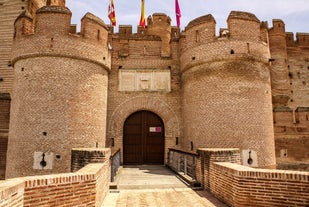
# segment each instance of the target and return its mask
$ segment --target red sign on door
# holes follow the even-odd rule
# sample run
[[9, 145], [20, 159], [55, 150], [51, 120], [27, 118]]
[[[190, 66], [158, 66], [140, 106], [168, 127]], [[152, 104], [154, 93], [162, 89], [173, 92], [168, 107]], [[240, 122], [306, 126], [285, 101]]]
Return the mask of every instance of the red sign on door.
[[162, 132], [161, 127], [149, 127], [149, 132], [161, 132], [161, 130]]

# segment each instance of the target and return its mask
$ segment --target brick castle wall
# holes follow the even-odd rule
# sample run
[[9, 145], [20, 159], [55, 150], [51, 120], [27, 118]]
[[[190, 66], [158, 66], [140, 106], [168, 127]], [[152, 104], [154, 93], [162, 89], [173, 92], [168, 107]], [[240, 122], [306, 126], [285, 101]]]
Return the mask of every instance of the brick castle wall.
[[[10, 127], [7, 159], [15, 161], [7, 163], [6, 175], [8, 178], [27, 175], [70, 172], [71, 149], [75, 147], [105, 147], [108, 70], [110, 66], [110, 58], [107, 47], [107, 29], [103, 22], [93, 15], [88, 13], [82, 18], [82, 35], [70, 34], [70, 23], [71, 13], [66, 7], [52, 6], [45, 6], [36, 12], [36, 23], [34, 33], [24, 34], [22, 31], [26, 25], [22, 23], [29, 18], [21, 14], [15, 23], [16, 31], [13, 48], [13, 60], [15, 75], [15, 80], [12, 98]], [[34, 157], [36, 152], [41, 153], [51, 153], [53, 157], [48, 160], [50, 167], [46, 169], [38, 167]]]
[[21, 177], [7, 180], [1, 183], [0, 194], [0, 207], [9, 206], [23, 206], [27, 207], [36, 206], [101, 206], [105, 197], [108, 192], [111, 173], [110, 162], [110, 149], [73, 149], [74, 158], [72, 164], [76, 164], [75, 160], [83, 160], [87, 154], [87, 162], [78, 162], [80, 167], [83, 165], [85, 166], [73, 173], [36, 176]]
[[[239, 37], [247, 31], [233, 29], [236, 23], [236, 19], [248, 15], [245, 13], [232, 13], [228, 19], [229, 23], [230, 38], [220, 38], [202, 43], [198, 46], [185, 50], [181, 55], [182, 77], [183, 99], [184, 135], [185, 139], [184, 144], [185, 149], [190, 149], [190, 142], [192, 142], [195, 149], [206, 146], [215, 148], [220, 147], [236, 147], [242, 150], [248, 149], [257, 151], [258, 157], [258, 165], [265, 167], [275, 166], [275, 161], [272, 120], [272, 109], [270, 79], [268, 65], [269, 54], [267, 45], [259, 40], [260, 32], [257, 28], [261, 25], [257, 20], [245, 19], [247, 23], [245, 28], [248, 28], [248, 34], [239, 41]], [[195, 30], [194, 26], [188, 30]], [[185, 44], [190, 44], [187, 39]]]
[[240, 164], [241, 162], [240, 154], [240, 150], [235, 148], [236, 149], [228, 149], [204, 148], [200, 148], [197, 150], [198, 156], [196, 166], [196, 180], [201, 183], [202, 187], [206, 190], [210, 191], [211, 174], [213, 171], [214, 166], [213, 165], [214, 162], [227, 162]]
[[23, 206], [27, 207], [36, 206], [74, 206], [78, 205], [85, 206], [100, 206], [102, 203], [107, 193], [110, 179], [110, 169], [109, 162], [108, 160], [104, 163], [90, 164], [79, 171], [75, 173], [52, 175], [39, 176], [22, 178], [16, 178], [4, 182], [5, 187], [1, 188], [0, 207], [11, 206]]
[[275, 139], [276, 149], [277, 165], [279, 169], [288, 169], [309, 170], [309, 154], [308, 150], [309, 142], [309, 107], [300, 107], [295, 110], [285, 107], [287, 108], [276, 108], [274, 112], [274, 121]]
[[[179, 137], [180, 143], [182, 138], [181, 111], [180, 69], [178, 59], [178, 41], [179, 37], [174, 37], [175, 33], [180, 35], [177, 29], [172, 35], [170, 31], [175, 29], [170, 26], [169, 18], [164, 14], [154, 14], [151, 18], [151, 27], [146, 29], [138, 28], [138, 34], [132, 34], [132, 26], [119, 26], [119, 33], [115, 33], [110, 34], [110, 38], [112, 47], [112, 64], [109, 76], [108, 95], [108, 112], [107, 119], [109, 120], [107, 128], [107, 146], [111, 146], [112, 138], [114, 141], [114, 149], [123, 151], [123, 128], [125, 120], [133, 113], [142, 110], [147, 110], [155, 113], [163, 119], [165, 131], [165, 155], [167, 155], [168, 148], [175, 147], [175, 143], [176, 137]], [[152, 91], [146, 90], [142, 91], [119, 91], [119, 85], [120, 81], [119, 76], [120, 70], [151, 71], [156, 71], [165, 70], [170, 72], [171, 76], [170, 84], [171, 88], [171, 92], [161, 91]], [[163, 36], [168, 39], [169, 44], [166, 44], [166, 39], [162, 40], [157, 36]], [[165, 29], [161, 30], [162, 23]]]
[[261, 169], [252, 168], [240, 165], [240, 153], [239, 149], [206, 149], [198, 149], [197, 170], [197, 180], [203, 184], [204, 189], [209, 191], [216, 197], [230, 206], [240, 207], [251, 206], [261, 207], [268, 206], [309, 206], [309, 173], [307, 172]]
[[[184, 149], [188, 149], [192, 140], [195, 148], [201, 143], [205, 142], [204, 138], [194, 138], [182, 121], [183, 117], [187, 117], [182, 114], [182, 87], [184, 83], [181, 78], [181, 73], [203, 62], [225, 61], [227, 56], [236, 57], [235, 62], [240, 57], [253, 58], [248, 67], [266, 67], [261, 62], [266, 62], [269, 58], [276, 60], [271, 62], [272, 93], [284, 94], [279, 99], [273, 99], [273, 103], [286, 104], [295, 111], [297, 107], [308, 107], [308, 89], [307, 84], [308, 80], [308, 33], [297, 33], [294, 41], [293, 34], [285, 32], [284, 23], [280, 20], [273, 20], [273, 28], [268, 29], [268, 23], [261, 22], [252, 14], [244, 12], [231, 12], [228, 21], [228, 28], [220, 30], [220, 36], [216, 38], [216, 27], [214, 18], [210, 15], [203, 16], [192, 21], [188, 24], [184, 32], [180, 33], [179, 29], [170, 25], [170, 18], [164, 14], [157, 13], [148, 19], [148, 28], [138, 28], [137, 34], [132, 34], [132, 26], [120, 26], [119, 33], [111, 33], [107, 37], [107, 31], [100, 29], [103, 23], [91, 14], [87, 14], [82, 21], [81, 34], [75, 34], [74, 28], [70, 26], [69, 13], [62, 8], [61, 12], [50, 9], [41, 10], [41, 21], [36, 21], [36, 11], [46, 4], [46, 0], [29, 0], [23, 1], [11, 0], [0, 5], [0, 13], [5, 16], [0, 22], [1, 29], [0, 38], [5, 44], [0, 49], [0, 75], [3, 79], [0, 83], [0, 93], [11, 93], [14, 79], [12, 64], [17, 63], [23, 58], [27, 59], [37, 52], [48, 54], [61, 54], [60, 63], [67, 60], [64, 58], [77, 59], [81, 61], [70, 62], [75, 66], [84, 64], [80, 59], [102, 64], [106, 69], [112, 65], [108, 87], [107, 130], [102, 134], [102, 138], [106, 132], [106, 144], [111, 147], [111, 141], [115, 140], [115, 149], [122, 148], [122, 130], [125, 119], [131, 114], [140, 110], [148, 110], [156, 113], [162, 118], [165, 124], [166, 134], [165, 148], [175, 147], [175, 138], [179, 137], [179, 143]], [[119, 74], [120, 69], [135, 69], [142, 70], [165, 69], [171, 71], [171, 92], [118, 92]], [[13, 57], [18, 57], [11, 60], [10, 55], [15, 19], [21, 11], [25, 11], [16, 23], [15, 39], [23, 38], [23, 46], [15, 46]], [[306, 145], [299, 145], [300, 150], [307, 146], [306, 137], [303, 132], [292, 135]], [[220, 114], [214, 112], [212, 116], [216, 120], [229, 115], [235, 115], [232, 111]], [[278, 145], [285, 142], [283, 134], [275, 135]], [[51, 1], [51, 5], [63, 7], [66, 1]], [[47, 25], [56, 25], [64, 30], [50, 30]], [[23, 35], [34, 33], [34, 22], [38, 22], [36, 35]], [[102, 43], [106, 47], [98, 53], [97, 46]], [[289, 138], [289, 143], [294, 146], [299, 146], [293, 139]], [[232, 69], [239, 69], [237, 65], [226, 63]], [[26, 71], [34, 65], [29, 60]], [[248, 146], [259, 144], [254, 142], [252, 137]], [[256, 128], [265, 126], [256, 124], [257, 120], [253, 120]], [[112, 47], [111, 51], [106, 50], [109, 42]], [[221, 80], [213, 81], [212, 86], [217, 85]], [[193, 89], [200, 88], [202, 92], [205, 86], [200, 85]], [[85, 44], [81, 47], [80, 43], [81, 36]], [[224, 128], [224, 123], [218, 123], [218, 127]], [[82, 100], [85, 94], [81, 94], [77, 99]], [[43, 15], [54, 13], [52, 18]], [[91, 146], [96, 145], [97, 141], [91, 141]], [[205, 122], [205, 117], [196, 116], [200, 119]], [[83, 124], [74, 124], [75, 129]], [[46, 59], [32, 59], [42, 62]], [[100, 139], [98, 146], [105, 142]], [[18, 70], [25, 69], [21, 64]], [[50, 123], [52, 116], [45, 121]], [[266, 137], [271, 129], [267, 128]], [[199, 51], [207, 51], [204, 55]], [[274, 162], [272, 158], [266, 162]], [[213, 106], [214, 110], [221, 107]], [[47, 132], [40, 130], [39, 134]], [[73, 50], [69, 48], [83, 48]], [[87, 68], [93, 66], [85, 64]], [[226, 97], [227, 101], [233, 97]], [[5, 121], [4, 125], [8, 125], [8, 121]], [[46, 126], [40, 125], [42, 130]], [[63, 18], [64, 22], [57, 20]], [[43, 38], [37, 38], [41, 34]], [[25, 48], [25, 44], [31, 46]], [[185, 127], [186, 133], [182, 132]], [[230, 83], [235, 83], [236, 79]], [[209, 110], [205, 108], [201, 111]], [[301, 151], [304, 156], [305, 151]]]
[[232, 163], [214, 163], [213, 167], [213, 172], [211, 173], [210, 184], [210, 192], [230, 206], [244, 207], [249, 206], [263, 207], [266, 206], [304, 206], [304, 207], [309, 205], [309, 172], [286, 171], [274, 170], [256, 169]]

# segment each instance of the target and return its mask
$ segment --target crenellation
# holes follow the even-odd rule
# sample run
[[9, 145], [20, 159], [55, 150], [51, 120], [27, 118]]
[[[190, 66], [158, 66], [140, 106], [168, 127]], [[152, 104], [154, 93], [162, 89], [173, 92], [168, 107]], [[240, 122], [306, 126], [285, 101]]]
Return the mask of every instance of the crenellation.
[[291, 32], [286, 32], [286, 43], [287, 47], [295, 47], [296, 46], [294, 38], [294, 34]]
[[274, 33], [279, 33], [277, 34], [285, 35], [285, 22], [284, 24], [283, 20], [279, 19], [273, 19], [272, 23], [273, 25], [273, 27], [269, 29]]
[[309, 33], [296, 33], [296, 42], [299, 47], [309, 47]]
[[81, 36], [88, 41], [93, 43], [106, 44], [108, 40], [108, 29], [104, 22], [94, 15], [90, 13], [88, 13], [82, 18], [81, 23]]
[[260, 41], [260, 28], [261, 30], [260, 22], [255, 15], [254, 15], [250, 13], [237, 11], [232, 11], [229, 16], [227, 20], [229, 33], [230, 33], [230, 38], [233, 39], [239, 39], [243, 41]]
[[132, 25], [119, 25], [119, 30], [118, 34], [121, 35], [125, 35], [129, 36], [132, 35]]

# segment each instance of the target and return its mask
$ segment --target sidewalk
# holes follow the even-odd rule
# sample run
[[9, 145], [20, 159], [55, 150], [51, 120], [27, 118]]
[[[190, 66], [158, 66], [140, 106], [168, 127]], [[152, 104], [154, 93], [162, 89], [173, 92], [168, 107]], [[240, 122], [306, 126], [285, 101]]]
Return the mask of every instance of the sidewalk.
[[179, 179], [178, 179], [174, 173], [164, 166], [154, 165], [144, 165], [142, 166], [125, 166], [121, 171], [118, 183], [118, 189], [112, 190], [111, 189], [102, 206], [103, 207], [176, 207], [228, 207], [223, 204], [206, 191], [194, 191]]

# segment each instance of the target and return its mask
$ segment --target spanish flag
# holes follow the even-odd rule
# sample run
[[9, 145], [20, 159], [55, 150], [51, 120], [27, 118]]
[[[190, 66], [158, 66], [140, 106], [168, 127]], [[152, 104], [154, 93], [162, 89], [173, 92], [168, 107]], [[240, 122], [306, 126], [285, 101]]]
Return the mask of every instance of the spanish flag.
[[140, 0], [142, 1], [141, 12], [141, 16], [139, 26], [143, 27], [144, 29], [146, 26], [145, 11], [144, 1], [146, 0]]
[[108, 16], [112, 25], [112, 26], [116, 26], [116, 19], [114, 7], [114, 0], [110, 0], [109, 6], [108, 9]]

